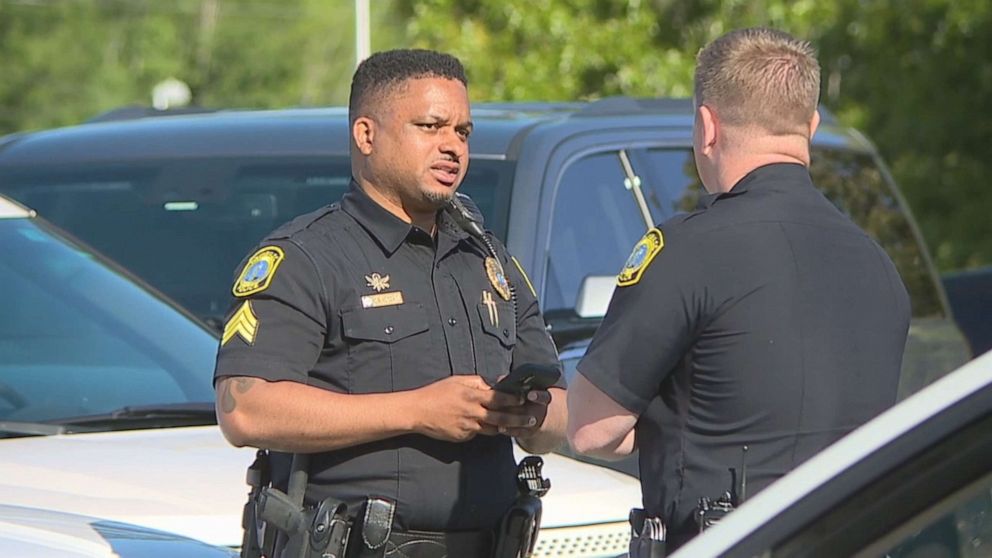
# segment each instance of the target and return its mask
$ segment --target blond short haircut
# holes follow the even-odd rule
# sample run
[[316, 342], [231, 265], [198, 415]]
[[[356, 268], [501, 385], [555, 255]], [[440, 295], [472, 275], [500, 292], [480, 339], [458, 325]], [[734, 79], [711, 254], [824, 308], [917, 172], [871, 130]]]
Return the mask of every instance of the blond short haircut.
[[764, 28], [750, 28], [730, 32], [711, 42], [698, 55], [694, 81], [696, 106], [705, 105], [715, 112], [720, 121], [733, 126], [758, 126], [773, 134], [809, 134], [809, 124], [818, 105], [820, 82], [820, 70], [815, 51], [808, 42], [798, 40], [785, 32]]

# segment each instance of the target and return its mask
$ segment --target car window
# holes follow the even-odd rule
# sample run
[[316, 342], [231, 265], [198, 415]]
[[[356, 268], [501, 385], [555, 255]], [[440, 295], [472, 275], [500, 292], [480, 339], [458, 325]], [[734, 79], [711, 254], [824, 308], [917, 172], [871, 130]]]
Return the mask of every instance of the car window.
[[896, 266], [911, 296], [913, 316], [917, 318], [943, 316], [943, 310], [935, 283], [924, 258], [922, 248], [913, 231], [905, 210], [894, 195], [891, 187], [881, 170], [870, 155], [837, 149], [815, 149], [813, 155], [811, 172], [814, 182], [835, 205], [877, 241], [886, 251]]
[[[200, 317], [220, 325], [230, 302], [230, 288], [237, 265], [263, 237], [289, 220], [340, 199], [350, 185], [350, 161], [345, 157], [265, 159], [190, 159], [121, 165], [92, 165], [76, 168], [38, 169], [0, 173], [0, 193], [6, 193], [120, 263]], [[485, 215], [487, 226], [500, 236], [505, 230], [513, 167], [508, 161], [473, 161], [461, 190], [472, 197]]]
[[555, 196], [544, 297], [544, 307], [551, 310], [574, 308], [580, 286], [584, 278], [591, 275], [616, 275], [621, 269], [633, 246], [644, 233], [646, 226], [632, 194], [624, 185], [624, 175], [617, 152], [611, 151], [582, 157], [567, 167], [560, 177]]
[[[928, 269], [921, 246], [914, 233], [904, 208], [900, 205], [884, 175], [870, 155], [846, 150], [814, 148], [811, 169], [814, 182], [833, 203], [878, 242], [892, 258], [911, 296], [914, 318], [943, 317], [943, 312], [935, 282]], [[654, 218], [662, 222], [677, 214], [694, 210], [700, 197], [705, 194], [695, 168], [691, 148], [649, 149], [636, 152], [635, 167], [642, 176], [642, 188]]]
[[0, 421], [36, 422], [109, 412], [127, 406], [213, 401], [211, 374], [217, 341], [205, 329], [117, 272], [101, 264], [92, 255], [59, 239], [44, 227], [26, 219], [0, 220], [0, 244], [4, 258], [0, 258], [0, 282], [3, 286], [3, 310], [0, 314]]
[[978, 558], [992, 555], [992, 474], [929, 509], [922, 521], [907, 526], [906, 533], [898, 536], [898, 541], [884, 552], [884, 556], [892, 558], [921, 558], [930, 556], [952, 558]]

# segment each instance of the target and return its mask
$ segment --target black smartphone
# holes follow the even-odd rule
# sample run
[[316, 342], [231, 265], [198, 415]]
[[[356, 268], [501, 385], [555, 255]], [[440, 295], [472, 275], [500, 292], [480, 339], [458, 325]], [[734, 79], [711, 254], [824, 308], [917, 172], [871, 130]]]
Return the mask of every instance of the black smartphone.
[[514, 369], [506, 376], [500, 380], [493, 386], [494, 390], [517, 395], [523, 395], [534, 389], [543, 390], [553, 386], [559, 380], [560, 372], [558, 366], [532, 363], [524, 363]]

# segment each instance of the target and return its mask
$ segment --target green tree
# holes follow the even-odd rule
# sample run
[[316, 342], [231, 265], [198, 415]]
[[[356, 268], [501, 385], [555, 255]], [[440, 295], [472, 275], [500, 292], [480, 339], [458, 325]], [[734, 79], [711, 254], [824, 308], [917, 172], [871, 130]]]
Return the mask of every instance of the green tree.
[[638, 96], [690, 96], [695, 55], [703, 45], [730, 29], [758, 25], [776, 27], [812, 41], [820, 50], [824, 88], [823, 103], [845, 123], [863, 129], [877, 144], [907, 196], [942, 270], [992, 263], [992, 193], [983, 187], [990, 179], [987, 160], [992, 134], [992, 63], [987, 53], [992, 51], [992, 5], [983, 0], [836, 0], [832, 3], [813, 0], [550, 0], [538, 3], [521, 0], [408, 0], [397, 7], [409, 21], [406, 31], [411, 44], [454, 52], [466, 62], [476, 100], [553, 100], [586, 99], [620, 94]]
[[[0, 133], [73, 124], [100, 113], [126, 105], [149, 105], [154, 84], [173, 76], [191, 85], [195, 103], [209, 107], [268, 107], [345, 104], [355, 60], [353, 0], [31, 0], [0, 0]], [[393, 46], [400, 28], [392, 10], [373, 9], [374, 47]]]

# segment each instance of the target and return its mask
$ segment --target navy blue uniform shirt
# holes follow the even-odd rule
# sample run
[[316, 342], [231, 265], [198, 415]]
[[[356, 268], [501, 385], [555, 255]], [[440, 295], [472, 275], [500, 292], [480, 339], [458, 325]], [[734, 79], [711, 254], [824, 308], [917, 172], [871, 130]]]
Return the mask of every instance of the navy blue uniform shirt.
[[[517, 307], [498, 292], [486, 268], [487, 249], [441, 213], [436, 237], [398, 219], [354, 186], [341, 202], [298, 218], [269, 235], [243, 265], [234, 289], [235, 300], [218, 356], [215, 376], [252, 376], [272, 381], [289, 380], [349, 395], [413, 390], [454, 374], [480, 374], [491, 384], [515, 364], [531, 362], [560, 366], [537, 303], [520, 270], [493, 238], [509, 283], [516, 287]], [[515, 464], [510, 437], [481, 435], [466, 443], [451, 443], [411, 434], [312, 456], [307, 500], [311, 502], [330, 496], [346, 501], [353, 510], [370, 494], [397, 501], [396, 528], [440, 531], [493, 528], [516, 497]]]
[[608, 313], [577, 370], [600, 390], [640, 418], [635, 427], [645, 510], [666, 519], [675, 546], [694, 530], [691, 514], [701, 496], [715, 499], [733, 487], [729, 468], [740, 470], [745, 444], [749, 494], [758, 490], [894, 403], [910, 316], [909, 298], [896, 270], [884, 251], [816, 190], [805, 166], [775, 163], [752, 171], [729, 192], [708, 197], [702, 210], [674, 218], [646, 236], [621, 273]]

